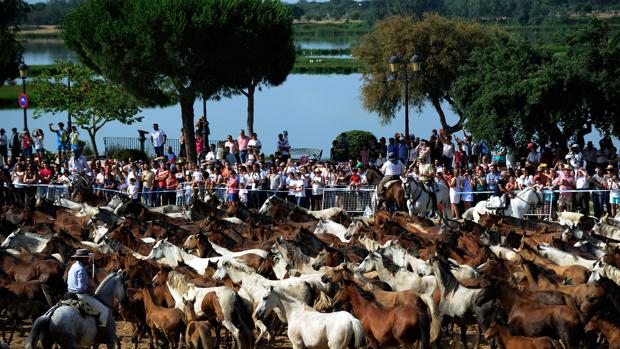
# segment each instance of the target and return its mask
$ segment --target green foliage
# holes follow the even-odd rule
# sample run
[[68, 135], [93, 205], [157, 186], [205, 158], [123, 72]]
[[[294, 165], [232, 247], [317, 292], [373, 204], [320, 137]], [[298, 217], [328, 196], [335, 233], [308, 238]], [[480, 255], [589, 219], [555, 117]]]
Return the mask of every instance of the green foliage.
[[352, 130], [350, 131], [344, 132], [338, 135], [335, 140], [339, 145], [339, 149], [344, 151], [344, 154], [339, 154], [342, 159], [345, 160], [350, 159], [357, 160], [359, 156], [360, 152], [364, 146], [368, 147], [376, 141], [375, 136], [371, 132], [356, 130]]
[[[57, 68], [57, 73], [43, 72], [31, 84], [38, 92], [34, 117], [38, 118], [44, 113], [54, 113], [67, 112], [71, 114], [74, 124], [88, 132], [95, 152], [97, 152], [95, 138], [98, 131], [106, 124], [111, 121], [118, 121], [124, 124], [129, 125], [142, 120], [143, 116], [135, 116], [140, 110], [137, 103], [122, 87], [96, 75], [93, 71], [84, 66], [70, 63], [61, 63]], [[67, 83], [67, 78], [71, 78], [71, 88], [69, 89]]]
[[[470, 53], [477, 48], [484, 47], [490, 43], [491, 31], [483, 28], [478, 24], [459, 20], [452, 20], [436, 15], [427, 14], [422, 21], [417, 21], [412, 17], [393, 17], [377, 23], [369, 34], [365, 36], [361, 45], [354, 48], [353, 54], [362, 63], [363, 79], [362, 95], [365, 109], [378, 114], [382, 122], [387, 123], [393, 119], [396, 113], [405, 103], [405, 75], [409, 76], [409, 104], [421, 106], [426, 100], [435, 107], [442, 127], [451, 134], [462, 128], [462, 119], [454, 125], [448, 125], [441, 104], [445, 101], [449, 103], [459, 116], [463, 117], [450, 93], [451, 86], [459, 76], [459, 67], [465, 63]], [[398, 73], [394, 74], [390, 71], [389, 59], [393, 55], [399, 55], [407, 63], [415, 52], [422, 60], [422, 67], [420, 72], [414, 75], [410, 68], [401, 65]]]
[[[294, 47], [288, 38], [292, 17], [278, 0], [132, 0], [91, 0], [78, 7], [72, 12], [62, 26], [62, 34], [68, 47], [76, 52], [82, 62], [110, 80], [120, 83], [138, 99], [149, 104], [168, 104], [171, 100], [180, 102], [188, 157], [195, 158], [193, 104], [197, 95], [203, 95], [211, 97], [237, 90], [245, 81], [252, 79], [252, 83], [278, 84], [286, 75], [292, 66], [288, 59], [284, 59], [280, 66], [274, 67], [273, 57], [268, 57], [251, 41], [255, 39], [264, 44], [267, 39], [275, 40], [269, 46], [270, 50], [276, 47], [281, 49], [270, 53], [283, 59], [290, 52], [294, 58]], [[273, 34], [274, 38], [264, 38], [269, 34]]]
[[121, 161], [128, 161], [129, 158], [136, 160], [148, 161], [148, 157], [146, 153], [140, 150], [134, 149], [120, 149], [122, 148], [114, 149], [107, 149], [107, 157], [111, 159], [115, 159]]
[[566, 54], [555, 56], [516, 37], [498, 36], [494, 46], [477, 50], [470, 57], [469, 64], [462, 67], [461, 76], [454, 86], [452, 92], [467, 118], [465, 128], [475, 136], [493, 142], [501, 141], [514, 146], [525, 145], [532, 137], [540, 142], [565, 146], [570, 140], [582, 143], [585, 136], [595, 129], [605, 135], [620, 135], [620, 86], [617, 77], [620, 72], [620, 46], [611, 36], [608, 26], [594, 19], [590, 24], [574, 32], [565, 38]]
[[15, 35], [19, 28], [17, 25], [22, 16], [27, 12], [27, 5], [21, 0], [0, 0], [0, 87], [6, 80], [13, 79], [18, 76], [18, 66], [21, 60], [22, 48], [18, 41], [16, 40]]
[[86, 0], [49, 0], [46, 2], [39, 2], [30, 6], [30, 10], [23, 24], [50, 25], [56, 25], [62, 23], [71, 9], [84, 2]]

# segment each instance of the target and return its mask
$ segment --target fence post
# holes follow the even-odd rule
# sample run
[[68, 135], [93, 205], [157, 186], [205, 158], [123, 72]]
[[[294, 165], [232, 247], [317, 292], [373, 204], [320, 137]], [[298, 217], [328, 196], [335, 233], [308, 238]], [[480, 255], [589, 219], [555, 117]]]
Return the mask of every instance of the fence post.
[[149, 131], [142, 130], [138, 130], [139, 135], [138, 139], [140, 144], [140, 150], [141, 152], [145, 152], [145, 143], [146, 139], [145, 135], [149, 133]]

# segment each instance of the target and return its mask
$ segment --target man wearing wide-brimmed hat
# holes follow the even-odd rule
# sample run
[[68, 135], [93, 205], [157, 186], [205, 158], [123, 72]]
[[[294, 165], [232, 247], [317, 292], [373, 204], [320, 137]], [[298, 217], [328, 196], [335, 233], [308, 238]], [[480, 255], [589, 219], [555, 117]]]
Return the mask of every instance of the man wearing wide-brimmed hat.
[[88, 250], [84, 249], [77, 249], [71, 257], [74, 261], [68, 273], [67, 280], [67, 292], [65, 295], [65, 299], [74, 299], [76, 298], [96, 309], [99, 313], [98, 322], [98, 327], [106, 327], [107, 321], [109, 314], [109, 309], [103, 304], [89, 294], [88, 289], [88, 269], [87, 271], [88, 262], [91, 256]]

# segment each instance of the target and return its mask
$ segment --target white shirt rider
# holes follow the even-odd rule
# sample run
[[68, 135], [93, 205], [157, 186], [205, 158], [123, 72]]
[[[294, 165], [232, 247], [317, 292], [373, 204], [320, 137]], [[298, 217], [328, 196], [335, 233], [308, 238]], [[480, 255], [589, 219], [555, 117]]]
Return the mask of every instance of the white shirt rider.
[[386, 176], [400, 176], [403, 172], [404, 174], [405, 167], [401, 161], [399, 160], [395, 163], [391, 160], [386, 161], [381, 168], [381, 172]]

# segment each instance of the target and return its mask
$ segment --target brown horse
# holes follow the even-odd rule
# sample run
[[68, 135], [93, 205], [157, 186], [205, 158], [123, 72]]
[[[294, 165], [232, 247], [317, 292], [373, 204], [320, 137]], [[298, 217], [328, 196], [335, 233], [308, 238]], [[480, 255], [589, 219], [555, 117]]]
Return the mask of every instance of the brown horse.
[[172, 349], [178, 343], [178, 348], [181, 349], [181, 342], [176, 340], [185, 332], [185, 317], [182, 311], [176, 308], [166, 308], [158, 306], [154, 303], [149, 288], [144, 288], [134, 296], [134, 300], [142, 300], [144, 303], [144, 307], [146, 315], [146, 322], [151, 332], [150, 348], [153, 348], [154, 341], [159, 346], [158, 338], [161, 331]]
[[430, 322], [426, 309], [422, 309], [412, 306], [384, 307], [375, 301], [374, 296], [352, 285], [342, 285], [333, 299], [335, 306], [350, 304], [354, 315], [361, 321], [368, 342], [371, 347], [377, 349], [382, 345], [395, 342], [406, 348], [412, 348], [414, 343], [418, 341], [423, 349], [430, 348], [429, 338]]
[[609, 344], [609, 349], [620, 349], [620, 328], [617, 324], [597, 315], [591, 318], [584, 330], [587, 332], [595, 331], [601, 333], [606, 337]]
[[384, 205], [387, 210], [391, 210], [390, 207], [396, 207], [396, 211], [405, 210], [406, 206], [405, 191], [401, 180], [397, 180], [393, 181], [390, 181], [391, 184], [384, 189], [383, 193], [383, 197], [380, 197], [376, 191], [373, 198], [374, 202], [374, 211], [376, 212]]
[[521, 336], [515, 336], [511, 335], [509, 329], [504, 326], [500, 325], [495, 322], [493, 322], [487, 329], [484, 334], [485, 338], [497, 338], [500, 346], [506, 349], [555, 349], [556, 347], [553, 340], [548, 336], [534, 338]]
[[583, 336], [583, 325], [580, 320], [580, 315], [577, 310], [572, 307], [564, 305], [544, 305], [530, 301], [521, 296], [505, 282], [497, 282], [495, 284], [499, 299], [504, 309], [508, 315], [508, 324], [514, 333], [532, 337], [541, 336], [549, 336], [556, 339], [561, 339], [566, 348], [577, 348], [579, 343]]
[[187, 324], [185, 334], [185, 342], [188, 349], [212, 349], [211, 340], [211, 328], [208, 321], [199, 321], [195, 312], [194, 307], [195, 300], [184, 300], [184, 310], [187, 320]]

